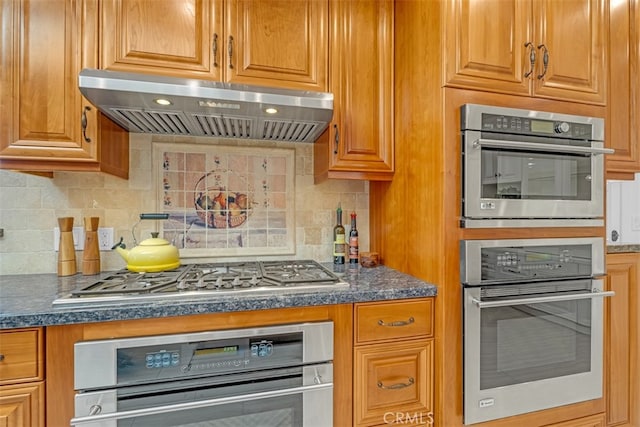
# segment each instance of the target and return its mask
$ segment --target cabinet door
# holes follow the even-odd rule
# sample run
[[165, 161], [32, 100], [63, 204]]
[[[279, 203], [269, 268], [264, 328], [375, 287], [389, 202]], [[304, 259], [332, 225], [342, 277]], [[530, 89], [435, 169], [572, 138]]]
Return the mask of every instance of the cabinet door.
[[607, 425], [637, 426], [640, 422], [640, 407], [637, 399], [640, 394], [640, 373], [638, 363], [640, 359], [640, 330], [638, 326], [640, 319], [640, 254], [635, 253], [607, 254], [608, 289], [616, 292], [615, 296], [607, 299], [607, 306], [605, 353], [607, 373], [605, 375], [605, 388]]
[[228, 0], [226, 4], [226, 36], [222, 43], [225, 48], [227, 82], [268, 85], [323, 91], [327, 91], [327, 53], [328, 45], [327, 30], [328, 2], [320, 0], [272, 0], [266, 1], [244, 0]]
[[99, 66], [103, 69], [167, 75], [182, 77], [221, 80], [222, 60], [224, 52], [221, 15], [222, 0], [105, 0], [102, 5], [101, 30], [101, 62]]
[[[18, 0], [0, 2], [0, 21], [3, 29], [0, 36], [0, 168], [25, 170], [44, 170], [98, 168], [96, 160], [98, 153], [96, 138], [97, 126], [96, 121], [97, 113], [82, 97], [77, 85], [77, 75], [83, 64], [80, 53], [82, 40], [82, 22], [85, 4], [81, 1], [55, 0], [44, 1]], [[87, 127], [83, 131], [83, 114], [86, 118]]]
[[[568, 0], [564, 1], [548, 0], [534, 0], [533, 14], [536, 24], [534, 40], [537, 52], [534, 95], [540, 97], [604, 105], [606, 101], [606, 46], [607, 28], [605, 0]], [[548, 56], [548, 63], [545, 69], [545, 51]]]
[[396, 414], [410, 415], [415, 418], [415, 424], [426, 425], [432, 424], [433, 408], [433, 340], [417, 340], [408, 342], [398, 342], [391, 345], [384, 344], [360, 347], [356, 347], [354, 358], [354, 424], [358, 426], [367, 425], [386, 425], [394, 423]]
[[393, 0], [369, 1], [365, 0], [349, 1], [334, 0], [331, 4], [330, 88], [334, 95], [334, 117], [327, 134], [314, 145], [314, 156], [316, 180], [328, 178], [391, 180], [394, 170], [393, 135]]
[[44, 392], [44, 382], [31, 383], [0, 387], [0, 425], [5, 426], [20, 426], [41, 427], [45, 427], [45, 412], [44, 407], [45, 403]]
[[636, 0], [621, 0], [610, 5], [609, 20], [609, 80], [607, 110], [606, 145], [615, 150], [615, 154], [606, 156], [607, 179], [634, 179], [634, 174], [640, 171], [640, 81], [637, 76], [640, 65], [640, 2]]
[[532, 42], [532, 9], [530, 1], [512, 0], [494, 0], [484, 1], [454, 0], [447, 3], [445, 27], [446, 31], [445, 52], [445, 81], [448, 86], [524, 95], [530, 95], [530, 79], [524, 75], [531, 70], [529, 56], [532, 46], [526, 46], [527, 42]]

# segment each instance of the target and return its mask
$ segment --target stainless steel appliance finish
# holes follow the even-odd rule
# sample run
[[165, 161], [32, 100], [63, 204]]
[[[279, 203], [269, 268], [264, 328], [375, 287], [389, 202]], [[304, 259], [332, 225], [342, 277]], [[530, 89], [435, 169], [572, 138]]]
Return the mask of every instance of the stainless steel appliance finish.
[[[107, 116], [130, 132], [160, 134], [205, 136], [227, 138], [253, 139], [298, 142], [314, 142], [327, 126], [333, 116], [333, 95], [329, 93], [290, 90], [232, 84], [212, 81], [198, 80], [91, 69], [83, 69], [79, 75], [79, 87], [82, 94]], [[159, 98], [168, 101], [168, 105], [158, 104]], [[270, 114], [267, 109], [276, 109], [276, 113]]]
[[479, 240], [461, 242], [461, 275], [463, 283], [464, 335], [464, 421], [467, 425], [602, 397], [603, 350], [603, 298], [615, 294], [604, 290], [604, 281], [596, 276], [604, 274], [603, 238], [570, 238], [565, 239]]
[[290, 427], [331, 426], [333, 422], [333, 325], [331, 321], [257, 328], [81, 342], [75, 343], [75, 417], [70, 424], [77, 427], [98, 426], [110, 427], [142, 425], [165, 426], [236, 426], [259, 425], [265, 427]]
[[471, 104], [461, 106], [462, 160], [462, 226], [469, 228], [485, 227], [578, 226], [603, 226], [604, 155], [614, 151], [604, 147], [604, 120], [599, 118]]
[[83, 288], [54, 301], [53, 305], [62, 306], [130, 302], [209, 298], [236, 293], [260, 293], [269, 294], [280, 292], [328, 291], [349, 286], [330, 270], [313, 260], [290, 260], [286, 261], [259, 261], [185, 264], [174, 270], [156, 273], [140, 273], [123, 270], [112, 273]]

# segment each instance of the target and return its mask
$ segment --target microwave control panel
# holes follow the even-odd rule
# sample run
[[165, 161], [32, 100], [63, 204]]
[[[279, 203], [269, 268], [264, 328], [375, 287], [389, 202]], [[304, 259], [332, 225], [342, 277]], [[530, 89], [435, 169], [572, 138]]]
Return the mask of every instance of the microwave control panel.
[[580, 139], [591, 139], [592, 133], [592, 125], [584, 123], [576, 123], [565, 121], [560, 121], [540, 119], [526, 117], [502, 115], [487, 113], [482, 113], [482, 131], [501, 132], [516, 134], [546, 136], [559, 136]]

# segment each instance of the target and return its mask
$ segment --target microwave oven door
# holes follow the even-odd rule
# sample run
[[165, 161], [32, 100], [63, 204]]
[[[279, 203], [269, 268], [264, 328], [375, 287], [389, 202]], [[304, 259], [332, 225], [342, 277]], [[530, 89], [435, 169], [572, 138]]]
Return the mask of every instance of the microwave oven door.
[[591, 147], [580, 147], [498, 140], [483, 139], [479, 131], [465, 131], [463, 138], [463, 217], [474, 219], [494, 218], [509, 219], [546, 219], [603, 218], [604, 152], [601, 142], [592, 142]]

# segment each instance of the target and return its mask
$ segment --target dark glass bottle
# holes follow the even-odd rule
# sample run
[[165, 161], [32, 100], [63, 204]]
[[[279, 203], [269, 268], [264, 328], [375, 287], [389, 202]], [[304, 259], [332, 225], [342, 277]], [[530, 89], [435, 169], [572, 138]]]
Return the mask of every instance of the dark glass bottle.
[[358, 237], [358, 233], [356, 223], [356, 213], [352, 211], [351, 216], [351, 227], [349, 235], [349, 241], [348, 245], [349, 247], [349, 251], [348, 256], [350, 264], [357, 264], [359, 255]]
[[345, 229], [342, 223], [342, 210], [339, 205], [336, 212], [336, 224], [333, 230], [333, 256], [334, 264], [345, 264], [346, 248]]

